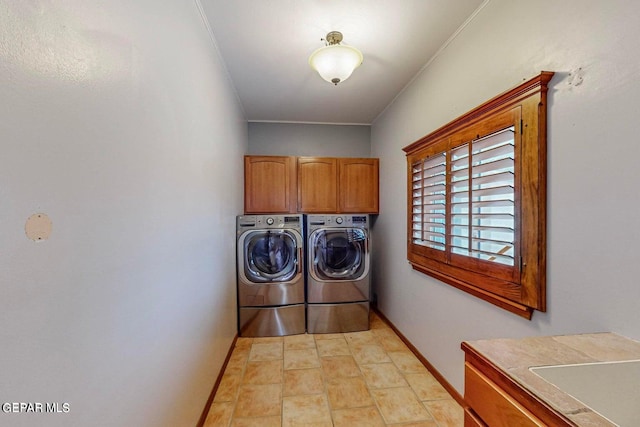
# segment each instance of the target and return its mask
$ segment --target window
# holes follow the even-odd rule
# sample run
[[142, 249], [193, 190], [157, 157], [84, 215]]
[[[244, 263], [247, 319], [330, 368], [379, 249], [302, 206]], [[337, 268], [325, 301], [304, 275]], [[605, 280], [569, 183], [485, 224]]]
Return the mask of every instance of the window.
[[545, 277], [546, 267], [546, 101], [547, 85], [554, 73], [544, 72], [538, 76], [495, 98], [405, 148], [408, 166], [408, 258], [413, 268], [529, 319], [534, 309], [542, 311], [546, 309]]

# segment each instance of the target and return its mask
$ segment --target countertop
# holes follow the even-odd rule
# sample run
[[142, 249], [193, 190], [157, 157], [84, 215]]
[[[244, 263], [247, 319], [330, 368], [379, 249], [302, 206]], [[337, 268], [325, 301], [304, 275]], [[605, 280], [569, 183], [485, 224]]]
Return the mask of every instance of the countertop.
[[520, 339], [495, 339], [468, 341], [464, 343], [478, 352], [520, 385], [537, 396], [555, 410], [579, 426], [589, 427], [616, 426], [568, 394], [562, 391], [529, 370], [530, 367], [616, 361], [636, 360], [640, 359], [640, 342], [612, 333], [585, 334], [539, 337], [531, 337]]

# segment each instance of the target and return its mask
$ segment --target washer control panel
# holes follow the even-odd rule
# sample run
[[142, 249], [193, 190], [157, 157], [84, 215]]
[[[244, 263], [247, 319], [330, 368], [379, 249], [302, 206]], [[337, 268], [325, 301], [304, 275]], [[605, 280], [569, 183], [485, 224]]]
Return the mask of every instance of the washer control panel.
[[300, 214], [296, 214], [292, 215], [242, 215], [237, 217], [237, 229], [260, 228], [286, 228], [301, 229], [303, 224], [302, 215]]

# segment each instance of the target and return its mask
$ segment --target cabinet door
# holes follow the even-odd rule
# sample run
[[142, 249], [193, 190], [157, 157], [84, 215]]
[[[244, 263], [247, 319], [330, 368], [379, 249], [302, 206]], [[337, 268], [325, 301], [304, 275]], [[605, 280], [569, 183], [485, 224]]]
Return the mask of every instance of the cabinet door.
[[340, 212], [351, 213], [379, 213], [379, 160], [375, 158], [340, 158], [338, 167], [339, 173], [339, 206]]
[[[465, 362], [465, 394], [464, 399], [469, 405], [472, 411], [476, 413], [487, 425], [494, 427], [510, 427], [514, 426], [525, 427], [543, 427], [547, 425], [518, 402], [507, 392], [501, 388], [484, 375], [475, 367], [468, 362]], [[465, 422], [465, 426], [470, 425], [474, 425], [471, 421], [471, 417], [466, 417]]]
[[245, 213], [251, 214], [256, 213], [291, 213], [296, 212], [296, 192], [295, 157], [263, 156], [245, 156], [245, 194], [244, 201]]
[[304, 213], [334, 213], [338, 212], [337, 169], [337, 158], [309, 157], [299, 157], [297, 162], [298, 174], [298, 211]]

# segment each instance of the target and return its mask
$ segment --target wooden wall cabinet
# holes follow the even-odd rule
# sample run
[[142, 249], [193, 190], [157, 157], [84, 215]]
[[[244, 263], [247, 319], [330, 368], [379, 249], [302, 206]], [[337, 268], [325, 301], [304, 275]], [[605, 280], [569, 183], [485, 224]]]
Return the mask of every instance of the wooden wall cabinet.
[[245, 156], [244, 211], [248, 214], [275, 213], [364, 213], [378, 214], [379, 210], [379, 160], [374, 158], [295, 157], [283, 156]]
[[375, 158], [339, 158], [338, 163], [339, 211], [346, 213], [379, 213], [379, 160]]
[[371, 213], [375, 214], [379, 212], [379, 160], [374, 158], [338, 158], [316, 157], [299, 157], [297, 161], [298, 177], [298, 211], [305, 213]]
[[305, 213], [333, 213], [338, 212], [338, 190], [337, 179], [338, 163], [337, 158], [313, 157], [301, 157], [297, 159], [298, 177], [298, 211]]
[[296, 157], [284, 156], [244, 156], [245, 179], [244, 186], [244, 211], [248, 214], [273, 213], [297, 213]]

